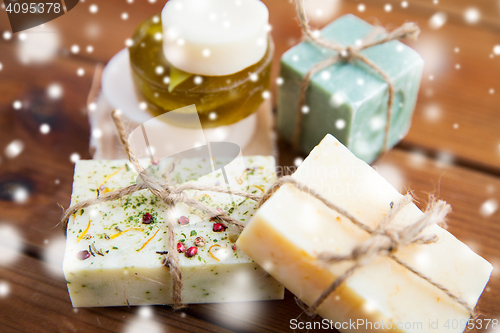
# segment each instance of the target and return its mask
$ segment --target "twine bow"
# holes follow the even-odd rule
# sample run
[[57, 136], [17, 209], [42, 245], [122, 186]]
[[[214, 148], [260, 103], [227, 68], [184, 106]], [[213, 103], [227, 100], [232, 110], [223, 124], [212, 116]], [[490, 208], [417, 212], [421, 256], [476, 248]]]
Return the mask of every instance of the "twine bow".
[[395, 40], [404, 39], [416, 39], [420, 33], [420, 29], [415, 23], [411, 22], [405, 23], [382, 38], [376, 39], [376, 32], [380, 31], [376, 29], [361, 42], [354, 45], [347, 46], [343, 46], [331, 40], [326, 39], [312, 31], [309, 25], [309, 21], [305, 11], [304, 0], [296, 0], [296, 8], [301, 27], [306, 36], [312, 41], [318, 45], [336, 51], [337, 55], [326, 59], [314, 65], [307, 73], [304, 77], [300, 85], [298, 106], [296, 114], [296, 120], [292, 140], [293, 146], [297, 149], [299, 149], [303, 115], [302, 109], [305, 105], [306, 91], [313, 76], [318, 72], [334, 64], [339, 61], [351, 61], [360, 60], [370, 67], [387, 82], [389, 96], [388, 100], [387, 117], [384, 136], [383, 149], [384, 152], [388, 150], [388, 143], [395, 90], [391, 77], [377, 65], [360, 52], [366, 49]]

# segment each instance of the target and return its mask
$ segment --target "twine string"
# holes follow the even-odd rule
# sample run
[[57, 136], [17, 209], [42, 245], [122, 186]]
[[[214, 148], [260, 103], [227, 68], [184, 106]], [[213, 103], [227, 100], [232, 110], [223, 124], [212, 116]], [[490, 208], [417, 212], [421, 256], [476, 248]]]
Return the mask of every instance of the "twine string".
[[[145, 183], [134, 184], [121, 189], [102, 194], [97, 197], [76, 203], [70, 207], [65, 211], [61, 220], [63, 230], [66, 230], [69, 219], [73, 214], [84, 208], [106, 202], [110, 201], [114, 201], [138, 191], [146, 189]], [[187, 184], [174, 187], [172, 186], [162, 185], [163, 191], [169, 191], [173, 194], [189, 190], [207, 191], [227, 194], [231, 194], [247, 198], [256, 201], [260, 201], [260, 196], [238, 190], [228, 189], [224, 187], [212, 186], [202, 186], [191, 184]], [[205, 205], [197, 200], [186, 198], [190, 206], [196, 205], [198, 209], [204, 211], [211, 216], [215, 216], [227, 223], [232, 224], [242, 229], [241, 223], [237, 220], [231, 218], [231, 217], [222, 215], [219, 211], [215, 210], [210, 207]]]
[[[312, 78], [315, 74], [339, 61], [351, 61], [359, 60], [367, 65], [377, 74], [381, 76], [388, 85], [388, 97], [386, 123], [384, 133], [383, 152], [388, 151], [389, 141], [389, 137], [392, 114], [392, 107], [394, 102], [395, 88], [390, 76], [371, 60], [361, 53], [361, 51], [374, 46], [401, 39], [416, 39], [420, 32], [419, 26], [412, 22], [407, 22], [381, 38], [376, 38], [378, 34], [373, 33], [369, 35], [358, 45], [343, 46], [332, 40], [323, 38], [320, 34], [316, 34], [311, 30], [305, 9], [304, 0], [296, 0], [296, 8], [299, 20], [302, 30], [309, 40], [320, 46], [336, 51], [338, 54], [324, 60], [314, 65], [306, 74], [300, 83], [298, 107], [296, 113], [296, 117], [295, 126], [292, 138], [292, 143], [295, 149], [299, 149], [302, 130], [302, 126], [303, 114], [302, 109], [305, 105], [306, 93]], [[376, 27], [375, 31], [378, 31]]]
[[175, 221], [172, 213], [177, 202], [181, 202], [183, 198], [178, 194], [174, 197], [168, 189], [164, 190], [158, 180], [149, 176], [139, 162], [128, 142], [125, 130], [118, 111], [114, 110], [111, 115], [116, 127], [120, 141], [130, 161], [133, 165], [147, 189], [154, 195], [161, 198], [170, 208], [167, 212], [166, 220], [168, 229], [167, 233], [168, 237], [168, 252], [166, 256], [166, 260], [162, 262], [169, 270], [173, 283], [172, 300], [174, 305], [174, 309], [179, 309], [183, 307], [181, 294], [183, 285], [182, 278], [182, 274], [176, 249], [175, 230]]

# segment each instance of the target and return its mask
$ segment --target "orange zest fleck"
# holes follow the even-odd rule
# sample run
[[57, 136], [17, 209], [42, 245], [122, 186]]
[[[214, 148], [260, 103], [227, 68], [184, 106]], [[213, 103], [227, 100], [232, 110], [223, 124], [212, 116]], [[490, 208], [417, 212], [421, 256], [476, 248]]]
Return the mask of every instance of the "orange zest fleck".
[[76, 216], [74, 213], [73, 215], [72, 218], [73, 216], [72, 223], [73, 224], [74, 224], [76, 217]]
[[149, 238], [143, 245], [139, 250], [137, 250], [138, 252], [145, 248], [146, 245], [155, 237], [158, 232], [159, 232], [160, 228], [159, 228], [152, 237]]
[[240, 185], [244, 184], [243, 183], [243, 179], [242, 179], [246, 174], [247, 170], [244, 170], [240, 176], [241, 177], [236, 178], [237, 183]]
[[129, 228], [125, 230], [119, 232], [110, 236], [110, 239], [113, 239], [131, 230], [144, 231], [142, 228], [134, 227], [130, 227], [132, 228]]
[[[125, 168], [125, 165], [123, 166], [113, 173], [105, 178], [101, 184], [97, 187], [96, 196], [100, 195], [99, 194], [99, 190], [110, 178], [114, 176], [119, 172]], [[103, 194], [110, 192], [110, 189], [106, 187], [102, 192]]]
[[214, 255], [211, 251], [212, 251], [212, 248], [217, 247], [222, 247], [218, 244], [216, 244], [212, 245], [209, 249], [208, 252], [211, 256], [213, 258], [216, 260], [218, 261], [216, 262], [220, 262], [220, 260], [216, 257]]
[[89, 229], [91, 224], [91, 220], [89, 217], [89, 221], [87, 226], [85, 230], [79, 235], [77, 239], [77, 243], [82, 240], [84, 236], [85, 236]]
[[250, 185], [250, 187], [254, 187], [260, 190], [264, 193], [265, 193], [265, 189], [264, 191], [263, 186], [255, 185], [251, 184], [253, 185]]

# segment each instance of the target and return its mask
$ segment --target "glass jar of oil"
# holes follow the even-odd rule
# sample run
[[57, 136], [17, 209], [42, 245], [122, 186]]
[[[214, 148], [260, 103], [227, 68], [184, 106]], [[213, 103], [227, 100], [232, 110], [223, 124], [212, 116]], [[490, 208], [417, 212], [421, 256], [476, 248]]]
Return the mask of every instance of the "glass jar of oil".
[[134, 85], [140, 100], [146, 103], [147, 109], [154, 117], [195, 103], [203, 128], [211, 128], [233, 124], [249, 116], [256, 111], [264, 100], [269, 97], [271, 66], [274, 48], [272, 40], [269, 34], [267, 52], [259, 62], [244, 69], [234, 74], [222, 76], [207, 76], [185, 73], [173, 67], [164, 56], [162, 41], [162, 26], [161, 19], [156, 15], [141, 24], [134, 33], [132, 46], [129, 47], [130, 60]]

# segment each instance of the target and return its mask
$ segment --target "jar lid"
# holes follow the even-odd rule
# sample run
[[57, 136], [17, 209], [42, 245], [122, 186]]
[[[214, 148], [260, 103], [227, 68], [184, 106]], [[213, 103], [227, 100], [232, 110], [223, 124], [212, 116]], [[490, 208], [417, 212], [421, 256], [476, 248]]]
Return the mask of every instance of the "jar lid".
[[259, 0], [171, 0], [166, 3], [161, 15], [163, 31], [163, 51], [168, 61], [174, 66], [186, 72], [199, 75], [214, 76], [232, 75], [260, 61], [266, 53], [268, 43], [267, 38], [269, 28], [268, 21], [269, 15], [267, 7]]

